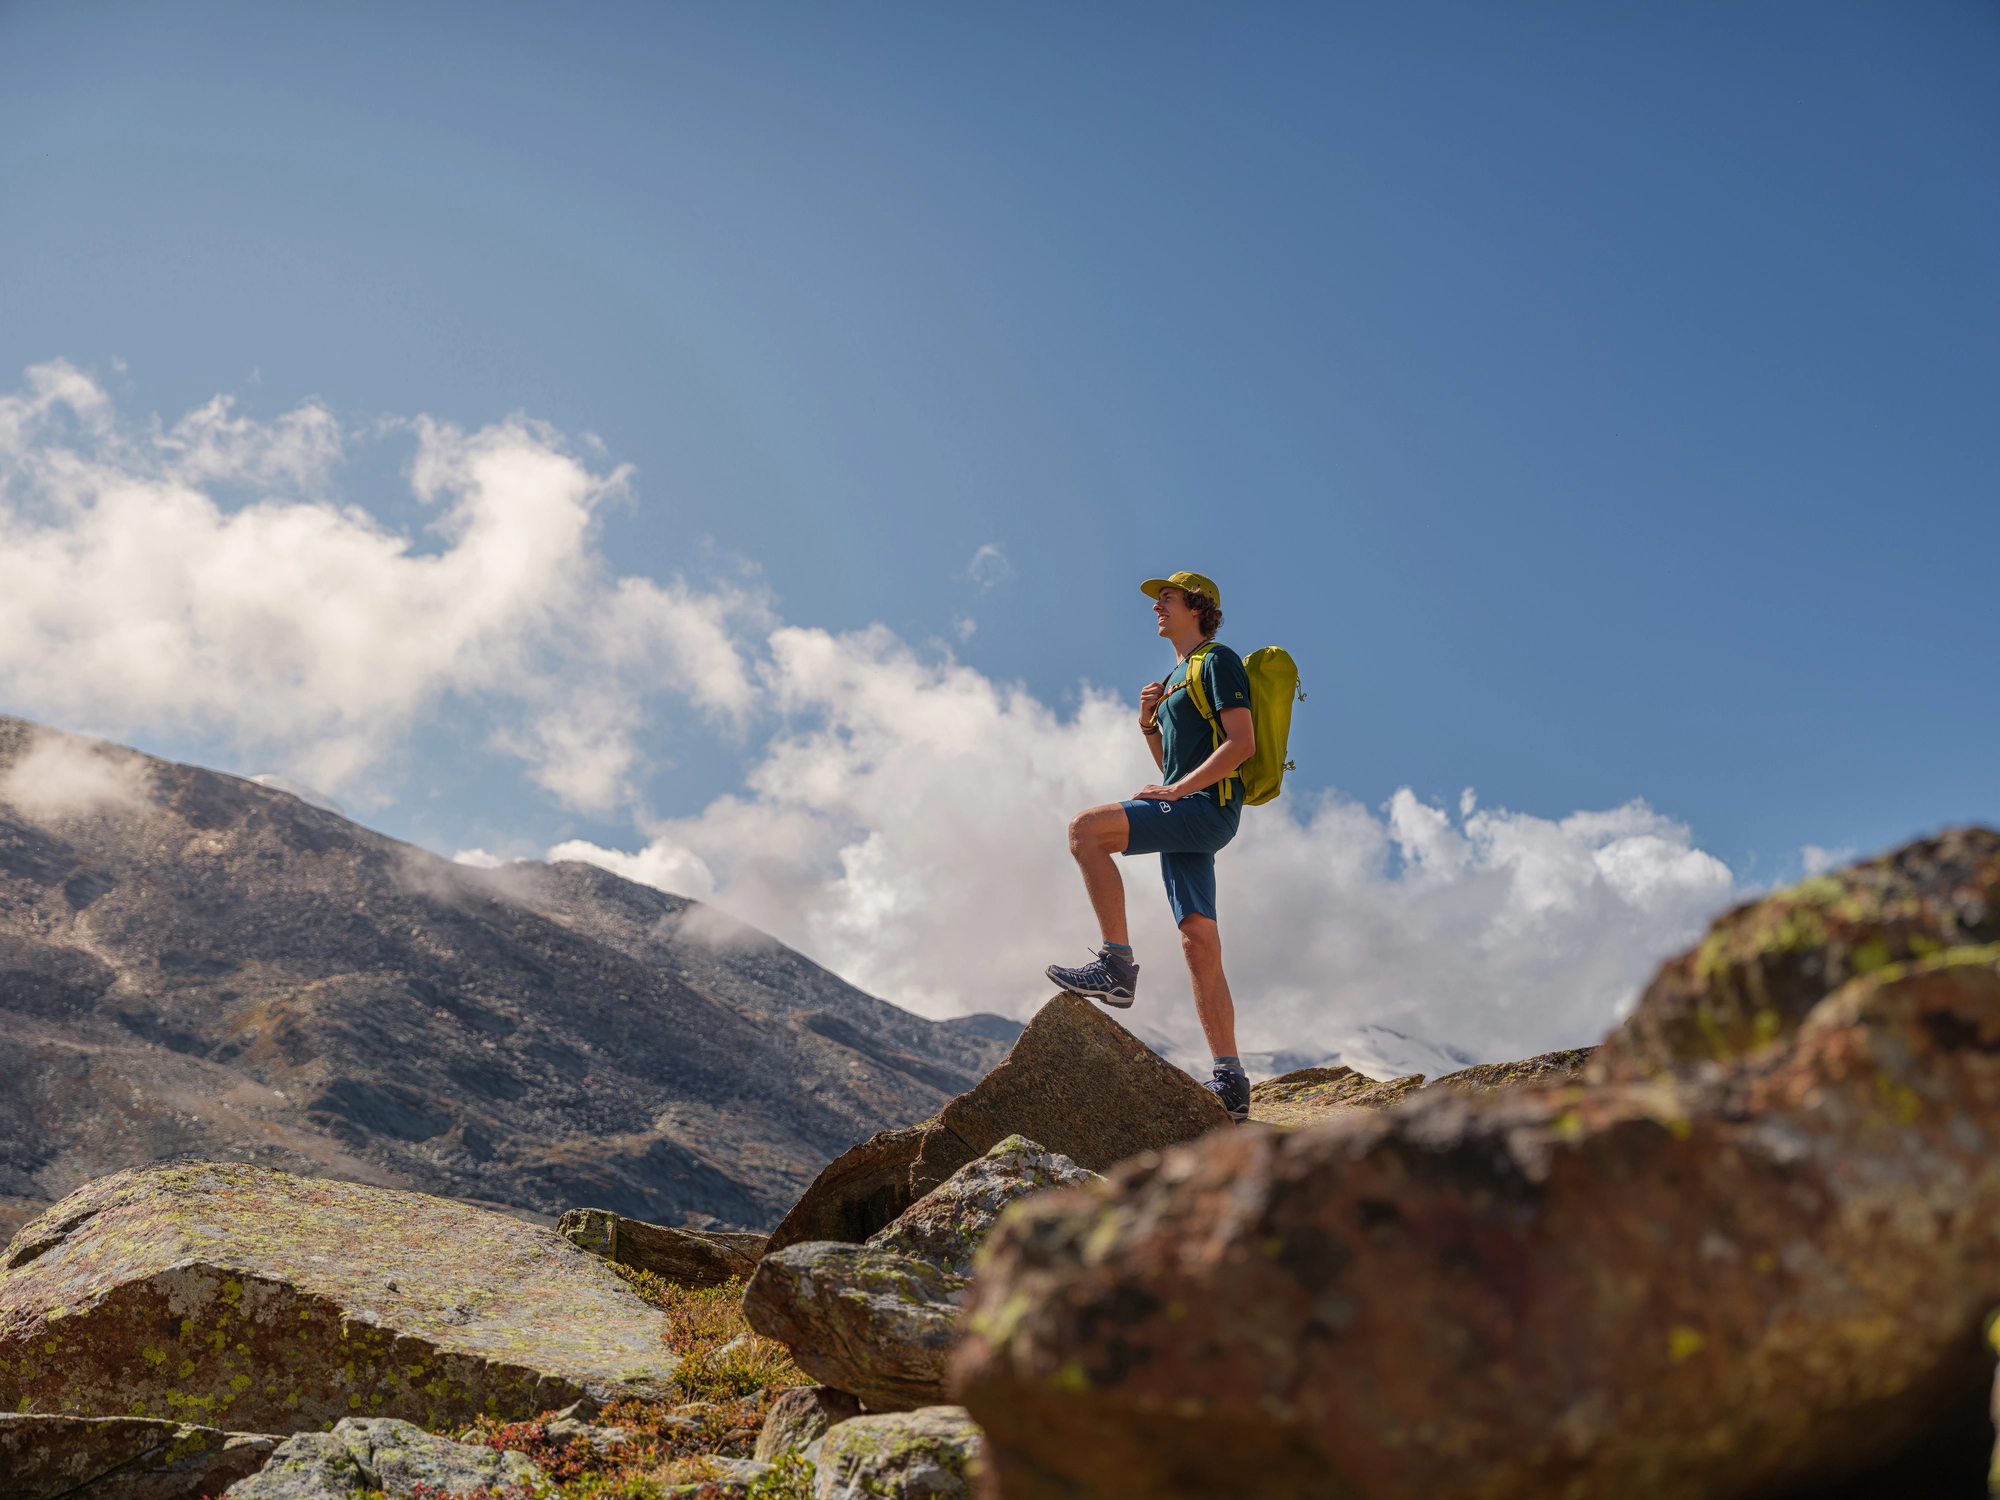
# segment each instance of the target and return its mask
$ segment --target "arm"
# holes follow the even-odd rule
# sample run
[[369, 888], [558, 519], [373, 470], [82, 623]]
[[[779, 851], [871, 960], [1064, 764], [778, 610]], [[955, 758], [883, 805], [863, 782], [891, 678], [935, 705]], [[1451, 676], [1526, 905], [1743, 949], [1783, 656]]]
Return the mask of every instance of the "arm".
[[[1218, 716], [1225, 738], [1200, 765], [1173, 786], [1151, 785], [1140, 790], [1134, 800], [1176, 800], [1216, 784], [1232, 773], [1255, 753], [1255, 737], [1251, 711], [1246, 708], [1228, 708]], [[1157, 762], [1161, 756], [1158, 738], [1148, 738]]]

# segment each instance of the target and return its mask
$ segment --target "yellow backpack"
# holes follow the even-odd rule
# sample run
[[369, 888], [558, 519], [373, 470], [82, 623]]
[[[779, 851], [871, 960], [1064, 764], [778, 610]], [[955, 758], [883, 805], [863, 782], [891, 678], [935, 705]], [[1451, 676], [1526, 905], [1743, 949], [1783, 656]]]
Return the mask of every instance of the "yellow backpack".
[[[1284, 773], [1296, 767], [1286, 756], [1292, 704], [1307, 697], [1299, 688], [1297, 669], [1288, 652], [1275, 646], [1257, 649], [1242, 660], [1249, 678], [1255, 749], [1251, 757], [1233, 774], [1242, 780], [1244, 803], [1257, 806], [1279, 797]], [[1202, 678], [1205, 662], [1215, 645], [1208, 641], [1189, 656], [1186, 683], [1192, 701], [1211, 728], [1214, 746], [1220, 746], [1224, 737]], [[1220, 783], [1218, 802], [1226, 807], [1230, 795], [1229, 778]]]

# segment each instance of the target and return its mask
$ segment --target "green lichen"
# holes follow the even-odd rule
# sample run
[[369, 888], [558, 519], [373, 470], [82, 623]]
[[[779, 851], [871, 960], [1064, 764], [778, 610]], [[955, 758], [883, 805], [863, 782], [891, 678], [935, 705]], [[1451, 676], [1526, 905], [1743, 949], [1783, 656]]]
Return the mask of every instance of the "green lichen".
[[[602, 1262], [581, 1256], [542, 1230], [441, 1200], [226, 1165], [177, 1166], [97, 1182], [43, 1217], [72, 1224], [29, 1262], [0, 1276], [0, 1404], [31, 1402], [113, 1411], [135, 1407], [227, 1411], [236, 1425], [286, 1431], [323, 1422], [330, 1411], [366, 1410], [430, 1421], [486, 1407], [522, 1412], [549, 1393], [637, 1381], [667, 1386], [674, 1362], [657, 1341], [658, 1322]], [[61, 1358], [39, 1367], [24, 1357], [54, 1341], [39, 1335], [56, 1305], [71, 1313]], [[87, 1288], [82, 1302], [48, 1295], [56, 1287]], [[158, 1332], [171, 1316], [175, 1333], [164, 1341]]]

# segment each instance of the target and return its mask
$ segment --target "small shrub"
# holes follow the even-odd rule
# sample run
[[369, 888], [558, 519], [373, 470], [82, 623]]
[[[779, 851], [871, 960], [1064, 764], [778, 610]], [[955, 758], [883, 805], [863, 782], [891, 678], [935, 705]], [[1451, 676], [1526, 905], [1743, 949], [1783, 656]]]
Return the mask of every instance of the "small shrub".
[[788, 1451], [775, 1460], [771, 1471], [752, 1483], [748, 1492], [748, 1500], [813, 1500], [815, 1466], [795, 1451]]
[[[631, 1441], [602, 1451], [585, 1439], [562, 1441], [547, 1434], [550, 1412], [533, 1421], [506, 1423], [483, 1417], [454, 1434], [459, 1440], [523, 1453], [538, 1465], [553, 1485], [542, 1500], [701, 1500], [703, 1494], [721, 1494], [705, 1457], [749, 1457], [776, 1393], [812, 1381], [793, 1363], [785, 1346], [751, 1333], [741, 1314], [742, 1281], [702, 1290], [671, 1285], [652, 1273], [615, 1264], [613, 1268], [643, 1300], [667, 1314], [663, 1340], [680, 1361], [675, 1374], [678, 1401], [625, 1400], [605, 1408], [594, 1423], [625, 1428]], [[792, 1454], [751, 1491], [758, 1500], [810, 1500], [813, 1467]]]
[[741, 1313], [744, 1282], [737, 1278], [716, 1287], [690, 1288], [667, 1283], [653, 1273], [615, 1264], [613, 1268], [646, 1301], [668, 1315], [663, 1341], [681, 1360], [675, 1379], [689, 1401], [725, 1401], [745, 1397], [759, 1390], [771, 1393], [814, 1382], [795, 1365], [784, 1345], [751, 1332]]

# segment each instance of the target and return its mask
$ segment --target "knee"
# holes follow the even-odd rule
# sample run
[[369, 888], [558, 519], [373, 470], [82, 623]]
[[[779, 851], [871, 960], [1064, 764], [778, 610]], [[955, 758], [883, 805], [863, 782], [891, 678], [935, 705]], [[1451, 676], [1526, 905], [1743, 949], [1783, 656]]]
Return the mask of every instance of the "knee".
[[1219, 955], [1220, 949], [1219, 929], [1214, 921], [1198, 916], [1192, 916], [1184, 920], [1180, 928], [1184, 951], [1190, 958], [1212, 958]]
[[1119, 826], [1106, 816], [1103, 808], [1093, 808], [1077, 814], [1070, 822], [1068, 830], [1069, 846], [1073, 854], [1096, 853], [1115, 853], [1122, 849], [1125, 841]]

